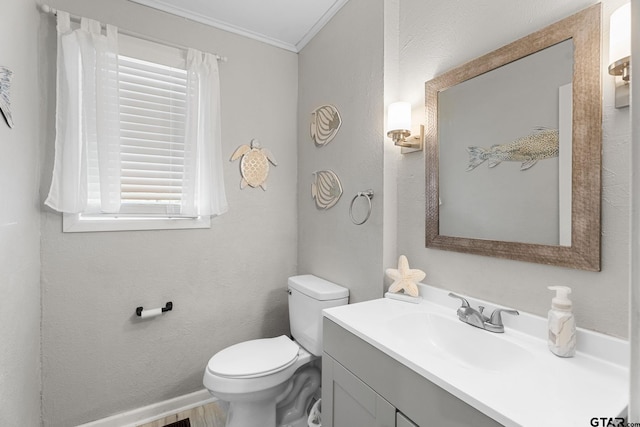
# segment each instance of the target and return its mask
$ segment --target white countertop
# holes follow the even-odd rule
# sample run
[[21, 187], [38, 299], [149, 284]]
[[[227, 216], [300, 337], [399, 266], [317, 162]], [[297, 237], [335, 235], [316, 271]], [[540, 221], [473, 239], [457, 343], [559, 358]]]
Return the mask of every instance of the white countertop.
[[[627, 341], [578, 328], [578, 343], [576, 355], [572, 358], [559, 358], [548, 350], [546, 339], [546, 319], [521, 312], [517, 318], [504, 314], [505, 334], [497, 334], [467, 325], [457, 319], [456, 311], [460, 301], [447, 297], [447, 291], [420, 284], [422, 301], [417, 304], [384, 298], [325, 310], [323, 315], [430, 381], [497, 421], [507, 426], [570, 426], [583, 427], [590, 426], [592, 418], [625, 416], [628, 403], [629, 378], [629, 347]], [[445, 319], [443, 325], [454, 331], [446, 338], [449, 343], [445, 352], [431, 342], [425, 330], [415, 325], [403, 323], [403, 319], [419, 320], [428, 316]], [[497, 306], [471, 298], [467, 298], [473, 307], [485, 304], [488, 313]], [[501, 359], [501, 348], [507, 349], [510, 357]], [[457, 332], [461, 332], [459, 341], [450, 337]], [[454, 319], [462, 328], [444, 318]], [[486, 354], [492, 350], [496, 354]], [[458, 355], [451, 353], [460, 350]]]

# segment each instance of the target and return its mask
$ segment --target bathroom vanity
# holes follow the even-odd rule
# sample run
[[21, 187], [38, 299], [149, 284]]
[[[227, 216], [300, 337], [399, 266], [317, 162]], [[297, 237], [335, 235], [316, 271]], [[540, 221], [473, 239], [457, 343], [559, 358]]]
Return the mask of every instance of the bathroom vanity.
[[325, 351], [323, 355], [322, 378], [323, 389], [322, 414], [323, 426], [334, 427], [359, 426], [392, 427], [436, 426], [458, 426], [491, 427], [501, 425], [426, 379], [345, 329], [325, 317], [323, 326]]
[[[589, 425], [592, 418], [613, 418], [625, 416], [628, 396], [628, 345], [626, 341], [578, 329], [578, 353], [571, 359], [559, 358], [549, 352], [546, 345], [546, 320], [526, 313], [504, 319], [505, 333], [493, 333], [460, 322], [455, 313], [460, 302], [447, 297], [447, 292], [420, 284], [422, 302], [415, 304], [387, 299], [381, 299], [325, 310], [323, 323], [322, 424], [328, 427], [374, 426], [379, 427], [444, 426], [467, 427], [502, 426], [582, 426]], [[485, 305], [489, 310], [501, 307], [471, 299], [473, 305]]]

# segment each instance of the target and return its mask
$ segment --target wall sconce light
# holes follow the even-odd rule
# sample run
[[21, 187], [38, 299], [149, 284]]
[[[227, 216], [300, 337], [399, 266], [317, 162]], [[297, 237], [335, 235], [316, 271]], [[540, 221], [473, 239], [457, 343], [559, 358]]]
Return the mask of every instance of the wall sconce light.
[[622, 83], [616, 83], [615, 100], [615, 107], [620, 108], [629, 106], [630, 57], [631, 47], [631, 5], [628, 3], [614, 11], [610, 18], [609, 74], [622, 77]]
[[388, 109], [387, 126], [388, 129], [387, 136], [393, 140], [395, 145], [401, 147], [402, 154], [419, 151], [422, 151], [424, 138], [424, 126], [420, 125], [420, 135], [411, 136], [411, 104], [407, 102], [397, 102], [389, 105]]

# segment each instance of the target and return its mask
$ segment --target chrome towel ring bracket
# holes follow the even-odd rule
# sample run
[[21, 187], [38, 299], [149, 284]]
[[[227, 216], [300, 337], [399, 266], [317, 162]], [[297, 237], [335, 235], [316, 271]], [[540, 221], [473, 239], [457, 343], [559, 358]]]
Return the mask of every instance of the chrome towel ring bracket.
[[[374, 194], [373, 190], [370, 189], [365, 191], [359, 192], [354, 197], [351, 202], [349, 210], [349, 214], [352, 222], [356, 225], [361, 225], [365, 223], [369, 218], [371, 214], [372, 208], [372, 201]], [[365, 197], [367, 201], [368, 205], [368, 209], [366, 215], [362, 221], [358, 221], [354, 218], [353, 211], [353, 207], [356, 200], [361, 197]]]

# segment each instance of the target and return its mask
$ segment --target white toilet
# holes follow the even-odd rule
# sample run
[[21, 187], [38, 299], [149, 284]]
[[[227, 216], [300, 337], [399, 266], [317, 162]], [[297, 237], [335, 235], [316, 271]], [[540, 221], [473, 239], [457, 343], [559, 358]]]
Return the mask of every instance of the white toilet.
[[215, 396], [230, 403], [226, 427], [291, 427], [306, 426], [306, 407], [320, 386], [320, 373], [317, 361], [322, 353], [322, 309], [347, 304], [349, 291], [345, 288], [312, 275], [301, 275], [288, 278], [288, 302], [291, 333], [294, 340], [284, 335], [275, 338], [257, 339], [236, 344], [220, 351], [209, 360], [204, 374], [203, 385]]

